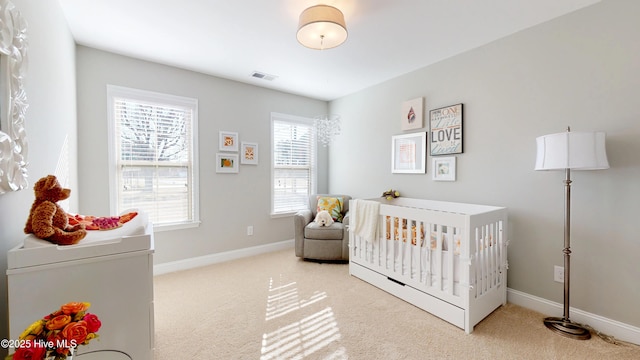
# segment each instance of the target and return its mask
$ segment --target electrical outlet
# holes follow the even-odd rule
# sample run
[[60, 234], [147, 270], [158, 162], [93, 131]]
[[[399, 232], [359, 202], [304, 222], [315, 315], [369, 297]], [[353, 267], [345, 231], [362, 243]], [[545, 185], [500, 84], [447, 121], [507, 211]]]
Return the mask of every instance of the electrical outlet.
[[564, 283], [564, 267], [558, 266], [554, 266], [554, 281], [562, 283]]
[[249, 225], [251, 226], [247, 226], [247, 234], [248, 236], [252, 236], [253, 234], [253, 226]]

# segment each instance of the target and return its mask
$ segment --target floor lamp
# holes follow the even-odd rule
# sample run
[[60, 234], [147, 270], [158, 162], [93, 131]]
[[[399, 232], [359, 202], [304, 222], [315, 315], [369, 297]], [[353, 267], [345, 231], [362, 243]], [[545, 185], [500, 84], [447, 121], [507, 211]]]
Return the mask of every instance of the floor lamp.
[[566, 132], [541, 136], [536, 138], [537, 148], [537, 154], [535, 170], [564, 170], [566, 175], [565, 184], [564, 235], [564, 312], [563, 317], [550, 317], [543, 319], [546, 327], [564, 336], [575, 339], [585, 340], [591, 338], [589, 330], [578, 324], [571, 321], [569, 316], [570, 272], [570, 217], [571, 187], [570, 170], [596, 170], [609, 168], [605, 147], [605, 132], [571, 132], [568, 127]]

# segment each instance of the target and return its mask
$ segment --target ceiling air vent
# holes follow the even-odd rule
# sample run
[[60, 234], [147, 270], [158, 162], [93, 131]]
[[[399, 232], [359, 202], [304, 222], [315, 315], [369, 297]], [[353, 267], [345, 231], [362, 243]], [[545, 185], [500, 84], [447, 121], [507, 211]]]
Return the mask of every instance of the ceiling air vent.
[[251, 75], [252, 77], [269, 81], [271, 81], [277, 78], [277, 76], [264, 73], [256, 71], [254, 71]]

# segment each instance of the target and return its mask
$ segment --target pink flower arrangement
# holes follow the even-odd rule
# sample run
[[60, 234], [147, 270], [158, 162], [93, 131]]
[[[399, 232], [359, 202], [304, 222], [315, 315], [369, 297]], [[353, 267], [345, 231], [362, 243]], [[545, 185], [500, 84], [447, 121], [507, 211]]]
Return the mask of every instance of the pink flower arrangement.
[[99, 318], [94, 314], [85, 311], [91, 306], [89, 302], [71, 302], [61, 306], [60, 309], [36, 321], [23, 331], [16, 343], [17, 347], [15, 353], [8, 356], [5, 360], [42, 360], [46, 358], [51, 358], [57, 360], [65, 360], [77, 346], [88, 344], [90, 340], [98, 337], [97, 332], [101, 326]]

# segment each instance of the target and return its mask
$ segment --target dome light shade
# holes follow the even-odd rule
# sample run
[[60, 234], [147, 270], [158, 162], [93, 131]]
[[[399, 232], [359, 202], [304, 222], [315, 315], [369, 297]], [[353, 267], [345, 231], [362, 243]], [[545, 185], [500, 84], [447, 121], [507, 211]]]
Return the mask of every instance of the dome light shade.
[[346, 26], [343, 14], [340, 10], [334, 7], [326, 5], [318, 5], [307, 8], [303, 11], [299, 18], [299, 24], [297, 34], [297, 40], [304, 46], [313, 49], [322, 50], [336, 47], [343, 43], [347, 37], [347, 33]]

